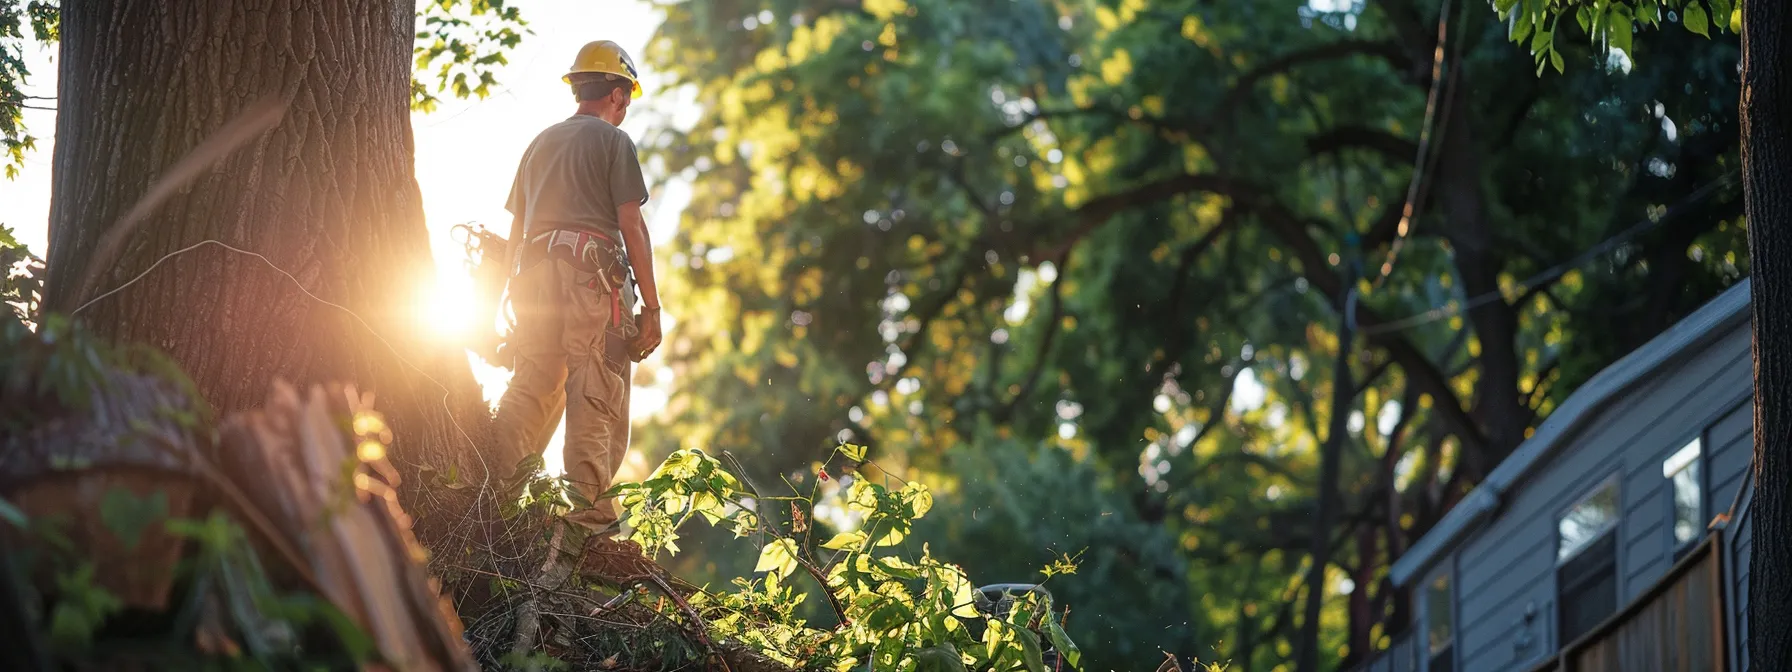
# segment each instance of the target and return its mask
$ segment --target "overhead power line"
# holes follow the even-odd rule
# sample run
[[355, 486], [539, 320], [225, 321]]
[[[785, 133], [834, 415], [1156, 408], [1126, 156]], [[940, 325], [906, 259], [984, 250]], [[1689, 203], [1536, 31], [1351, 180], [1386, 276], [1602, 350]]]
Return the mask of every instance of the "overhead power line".
[[[1552, 281], [1600, 256], [1613, 250], [1640, 234], [1684, 215], [1690, 207], [1708, 198], [1720, 188], [1733, 184], [1739, 172], [1733, 171], [1700, 188], [1671, 207], [1660, 217], [1652, 219], [1645, 218], [1621, 232], [1587, 249], [1574, 257], [1536, 274], [1517, 285], [1518, 291], [1526, 291]], [[1494, 290], [1459, 303], [1452, 302], [1416, 315], [1360, 329], [1364, 335], [1369, 336], [1406, 330], [1450, 318], [1507, 297], [1504, 290]], [[1353, 310], [1350, 317], [1354, 322], [1355, 316]]]
[[[1449, 119], [1455, 98], [1453, 90], [1448, 93], [1450, 97], [1444, 100], [1442, 118], [1438, 114], [1439, 99], [1446, 87], [1452, 86], [1458, 71], [1463, 40], [1459, 37], [1452, 42], [1449, 38], [1453, 0], [1442, 0], [1439, 9], [1437, 40], [1434, 52], [1430, 85], [1411, 177], [1394, 238], [1389, 247], [1388, 254], [1371, 285], [1379, 288], [1391, 275], [1399, 255], [1411, 234], [1423, 205], [1423, 191], [1429, 175], [1435, 168], [1442, 153], [1430, 151], [1434, 137], [1447, 133]], [[1446, 62], [1445, 47], [1450, 46], [1453, 52]]]

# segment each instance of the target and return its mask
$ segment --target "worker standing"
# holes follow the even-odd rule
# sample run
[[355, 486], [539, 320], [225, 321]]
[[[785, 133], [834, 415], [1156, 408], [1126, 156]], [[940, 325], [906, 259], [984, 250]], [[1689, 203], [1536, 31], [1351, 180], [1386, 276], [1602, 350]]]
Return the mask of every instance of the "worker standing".
[[[543, 130], [527, 149], [519, 165], [506, 208], [513, 214], [510, 260], [517, 270], [511, 282], [511, 301], [517, 322], [509, 344], [515, 356], [514, 374], [493, 422], [501, 476], [544, 448], [564, 403], [566, 423], [564, 453], [565, 477], [591, 507], [576, 507], [565, 519], [606, 538], [615, 531], [618, 514], [614, 501], [598, 499], [610, 487], [628, 449], [630, 366], [653, 352], [661, 343], [660, 306], [654, 274], [652, 248], [641, 210], [649, 196], [632, 139], [618, 127], [641, 88], [634, 62], [615, 42], [598, 40], [582, 47], [564, 81], [571, 86], [578, 105], [576, 114]], [[636, 289], [643, 308], [634, 314]]]

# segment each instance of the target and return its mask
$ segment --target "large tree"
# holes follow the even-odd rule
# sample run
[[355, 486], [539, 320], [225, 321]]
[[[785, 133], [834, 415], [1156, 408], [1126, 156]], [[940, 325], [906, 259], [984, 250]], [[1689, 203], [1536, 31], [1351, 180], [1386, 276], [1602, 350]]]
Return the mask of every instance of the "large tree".
[[[105, 0], [29, 6], [42, 38], [61, 38], [45, 311], [71, 313], [102, 337], [164, 349], [189, 373], [206, 400], [223, 413], [260, 406], [277, 378], [300, 384], [342, 380], [373, 396], [396, 434], [392, 457], [413, 477], [433, 468], [478, 483], [489, 472], [507, 476], [514, 465], [486, 465], [482, 449], [489, 415], [459, 349], [423, 338], [412, 307], [433, 270], [413, 163], [410, 111], [433, 105], [436, 94], [485, 95], [491, 68], [520, 37], [521, 18], [501, 1], [424, 3], [407, 0], [361, 0], [145, 3]], [[478, 548], [477, 529], [451, 515], [424, 519], [427, 533], [460, 533], [455, 549]], [[0, 2], [0, 37], [16, 38], [24, 7]], [[0, 59], [0, 91], [15, 91], [25, 72], [17, 59]], [[17, 97], [0, 101], [8, 118], [16, 120]], [[7, 126], [8, 139], [22, 141], [20, 128]], [[427, 84], [413, 82], [413, 68], [422, 68]]]
[[1759, 669], [1792, 669], [1792, 588], [1792, 192], [1792, 136], [1786, 125], [1792, 122], [1792, 83], [1787, 77], [1792, 56], [1792, 10], [1773, 0], [1744, 0], [1743, 5], [1743, 94], [1741, 100], [1744, 179], [1752, 256], [1757, 260], [1751, 285], [1755, 378], [1754, 421], [1756, 483], [1750, 587], [1749, 649], [1751, 664]]

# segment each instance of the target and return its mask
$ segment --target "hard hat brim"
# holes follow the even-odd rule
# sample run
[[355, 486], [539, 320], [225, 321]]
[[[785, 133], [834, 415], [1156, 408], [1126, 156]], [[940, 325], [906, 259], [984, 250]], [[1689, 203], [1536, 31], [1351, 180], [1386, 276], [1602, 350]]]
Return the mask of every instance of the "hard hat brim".
[[[638, 80], [628, 78], [624, 75], [617, 75], [629, 79], [631, 86], [631, 98], [640, 98], [643, 94], [643, 90]], [[578, 71], [563, 74], [562, 82], [572, 86], [572, 76], [575, 74], [582, 74]], [[604, 73], [607, 74], [616, 74], [614, 73]]]

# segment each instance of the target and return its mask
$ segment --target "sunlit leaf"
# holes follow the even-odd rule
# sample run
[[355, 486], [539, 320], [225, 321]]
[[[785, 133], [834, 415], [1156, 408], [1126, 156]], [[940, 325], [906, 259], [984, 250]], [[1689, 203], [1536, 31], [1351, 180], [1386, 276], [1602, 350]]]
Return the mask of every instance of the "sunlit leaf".
[[796, 543], [792, 540], [780, 538], [769, 542], [762, 548], [760, 556], [754, 569], [755, 572], [769, 572], [777, 575], [790, 576], [799, 566]]
[[823, 548], [837, 550], [860, 550], [869, 537], [864, 532], [855, 530], [838, 534], [820, 546]]
[[975, 588], [969, 579], [956, 566], [945, 566], [940, 570], [952, 600], [951, 614], [965, 618], [975, 618], [980, 615], [976, 607], [978, 595]]
[[849, 443], [838, 446], [837, 450], [841, 455], [854, 462], [862, 462], [865, 460], [868, 450], [867, 446], [852, 444]]

